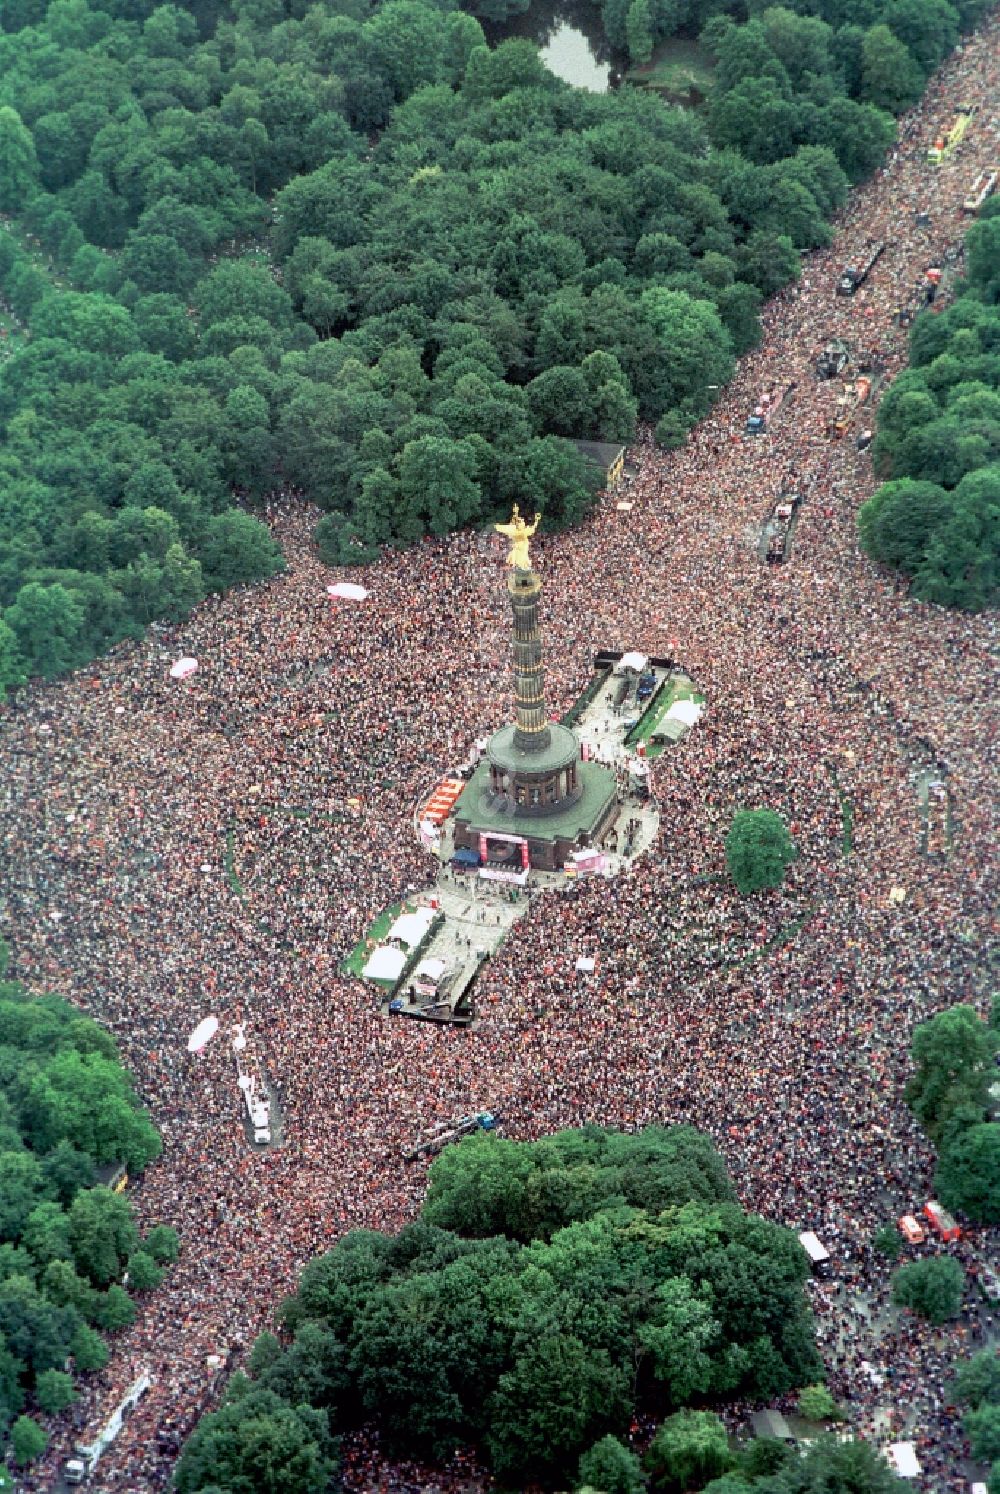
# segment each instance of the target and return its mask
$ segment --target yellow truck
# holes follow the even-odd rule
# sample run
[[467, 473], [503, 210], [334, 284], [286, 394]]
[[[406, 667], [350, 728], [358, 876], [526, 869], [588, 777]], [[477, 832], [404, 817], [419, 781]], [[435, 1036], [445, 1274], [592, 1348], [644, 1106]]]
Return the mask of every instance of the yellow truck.
[[927, 152], [927, 160], [934, 164], [940, 164], [951, 155], [963, 139], [976, 112], [976, 106], [971, 104], [960, 104], [946, 134], [937, 136]]

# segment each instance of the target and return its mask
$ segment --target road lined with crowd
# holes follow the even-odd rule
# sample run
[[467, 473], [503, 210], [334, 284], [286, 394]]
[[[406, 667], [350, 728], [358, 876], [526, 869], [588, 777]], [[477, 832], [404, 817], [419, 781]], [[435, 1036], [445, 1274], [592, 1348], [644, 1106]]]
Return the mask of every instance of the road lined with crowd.
[[[993, 1329], [971, 1298], [959, 1323], [933, 1331], [886, 1308], [888, 1267], [870, 1248], [873, 1230], [926, 1198], [933, 1159], [902, 1102], [912, 1026], [945, 1005], [985, 1000], [982, 951], [995, 933], [991, 804], [995, 787], [995, 616], [968, 617], [917, 604], [859, 554], [855, 512], [875, 486], [868, 454], [824, 435], [830, 392], [811, 373], [816, 354], [833, 335], [877, 353], [891, 377], [904, 365], [905, 337], [892, 318], [902, 296], [965, 230], [959, 207], [970, 179], [998, 153], [1000, 27], [994, 20], [948, 62], [901, 126], [901, 144], [884, 170], [852, 197], [830, 249], [808, 257], [801, 281], [765, 308], [765, 339], [682, 450], [667, 455], [643, 439], [632, 449], [627, 513], [611, 495], [578, 531], [536, 539], [550, 707], [564, 710], [587, 682], [595, 649], [637, 649], [678, 660], [708, 699], [703, 721], [652, 768], [661, 828], [651, 852], [624, 876], [539, 896], [479, 982], [474, 1032], [383, 1019], [372, 991], [339, 970], [375, 915], [436, 873], [411, 828], [419, 794], [509, 716], [509, 627], [502, 544], [492, 533], [425, 542], [360, 574], [368, 600], [333, 604], [309, 539], [316, 516], [293, 495], [275, 496], [268, 514], [290, 570], [264, 587], [204, 603], [185, 625], [154, 630], [62, 684], [24, 692], [4, 709], [4, 932], [17, 979], [64, 994], [112, 1029], [165, 1141], [165, 1154], [132, 1189], [140, 1221], [177, 1227], [183, 1254], [54, 1433], [51, 1450], [22, 1485], [46, 1490], [79, 1431], [90, 1430], [144, 1365], [155, 1384], [101, 1464], [102, 1489], [163, 1490], [179, 1445], [215, 1391], [208, 1356], [241, 1357], [309, 1258], [354, 1226], [396, 1229], [418, 1210], [426, 1172], [401, 1160], [405, 1143], [468, 1109], [498, 1109], [509, 1135], [531, 1138], [568, 1125], [692, 1122], [712, 1134], [746, 1205], [797, 1229], [814, 1228], [836, 1259], [835, 1283], [813, 1288], [832, 1389], [865, 1436], [913, 1435], [929, 1491], [964, 1489], [962, 1430], [947, 1400], [951, 1361]], [[724, 840], [735, 809], [773, 807], [788, 820], [800, 855], [780, 892], [744, 900], [725, 878]], [[186, 1053], [188, 1033], [209, 1012], [245, 1031], [280, 1093], [285, 1144], [253, 1155], [241, 1123], [232, 1055], [221, 1037], [198, 1056]], [[471, 1458], [439, 1476], [383, 1464], [372, 1439], [347, 1445], [348, 1486], [357, 1490], [480, 1487]], [[924, 763], [946, 784], [957, 835], [949, 852], [924, 853], [913, 770]], [[792, 481], [805, 495], [788, 564], [764, 566], [757, 539], [776, 495]], [[765, 437], [741, 438], [746, 416], [777, 372], [800, 386]], [[940, 168], [926, 163], [926, 147], [961, 99], [981, 106], [965, 142]], [[891, 241], [883, 260], [853, 299], [834, 296], [836, 276], [872, 236]], [[955, 1248], [968, 1263], [998, 1244], [974, 1230]], [[167, 673], [181, 654], [198, 658], [198, 674], [181, 684]], [[595, 957], [593, 976], [576, 973], [578, 955]], [[845, 856], [845, 803], [854, 819]]]

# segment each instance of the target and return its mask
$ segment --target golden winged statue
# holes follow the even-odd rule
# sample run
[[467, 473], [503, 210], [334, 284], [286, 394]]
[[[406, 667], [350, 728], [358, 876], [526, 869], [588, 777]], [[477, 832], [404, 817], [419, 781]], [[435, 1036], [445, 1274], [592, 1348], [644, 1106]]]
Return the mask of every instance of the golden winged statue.
[[533, 522], [529, 524], [519, 513], [519, 506], [515, 504], [512, 511], [511, 522], [507, 524], [495, 524], [496, 531], [509, 537], [512, 542], [507, 557], [507, 565], [526, 571], [531, 569], [528, 540], [535, 535], [541, 516], [539, 512], [535, 514]]

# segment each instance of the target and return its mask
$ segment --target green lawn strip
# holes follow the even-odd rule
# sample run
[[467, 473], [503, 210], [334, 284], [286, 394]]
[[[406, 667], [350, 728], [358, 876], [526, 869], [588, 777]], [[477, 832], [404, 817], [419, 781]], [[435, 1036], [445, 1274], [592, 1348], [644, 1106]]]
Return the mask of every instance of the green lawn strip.
[[561, 718], [561, 724], [570, 727], [574, 726], [584, 711], [595, 698], [611, 673], [610, 665], [596, 671], [590, 682], [567, 711]]
[[853, 849], [853, 836], [854, 814], [852, 802], [840, 783], [836, 765], [828, 762], [828, 768], [834, 783], [841, 809], [842, 821], [842, 837], [841, 842], [842, 854], [845, 859], [849, 857]]
[[[401, 911], [414, 912], [414, 905], [404, 902], [399, 902], [387, 909], [374, 920], [342, 965], [342, 973], [360, 977], [370, 953], [369, 940], [377, 944], [386, 934]], [[387, 982], [391, 986], [395, 982]]]
[[342, 824], [348, 817], [342, 814], [283, 805], [275, 804], [267, 807], [269, 813], [285, 815], [303, 820], [312, 819], [333, 824]]
[[673, 95], [685, 96], [693, 91], [705, 94], [712, 83], [712, 69], [691, 63], [667, 59], [663, 59], [628, 70], [625, 81], [633, 85], [662, 90]]
[[224, 859], [224, 868], [231, 890], [240, 898], [245, 900], [246, 892], [235, 870], [235, 833], [233, 827], [229, 826], [226, 831], [226, 847]]
[[[679, 700], [691, 700], [699, 704], [704, 703], [705, 697], [695, 690], [691, 682], [678, 676], [671, 676], [654, 696], [650, 704], [626, 737], [626, 745], [634, 746], [641, 742], [648, 742], [673, 704]], [[649, 747], [648, 756], [658, 756], [664, 749], [663, 744]]]
[[838, 788], [842, 814], [842, 852], [845, 858], [849, 857], [853, 848], [853, 831], [854, 815], [853, 806], [848, 796], [843, 790]]
[[741, 957], [726, 963], [726, 968], [750, 964], [793, 941], [800, 931], [811, 918], [819, 906], [818, 901], [809, 905], [803, 914], [781, 929], [762, 945], [756, 946]]

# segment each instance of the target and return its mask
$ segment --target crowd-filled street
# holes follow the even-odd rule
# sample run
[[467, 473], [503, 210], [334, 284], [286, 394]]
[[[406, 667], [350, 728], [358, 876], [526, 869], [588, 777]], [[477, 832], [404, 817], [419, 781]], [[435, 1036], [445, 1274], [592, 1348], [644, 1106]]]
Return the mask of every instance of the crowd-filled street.
[[[913, 1025], [955, 1001], [986, 1006], [986, 950], [995, 931], [995, 615], [968, 616], [918, 604], [858, 552], [855, 512], [875, 486], [868, 453], [824, 435], [831, 390], [813, 376], [814, 357], [833, 335], [878, 354], [891, 377], [904, 365], [907, 341], [892, 312], [968, 225], [959, 208], [971, 177], [999, 154], [1000, 26], [995, 19], [948, 62], [901, 125], [899, 150], [840, 216], [833, 246], [806, 259], [801, 281], [766, 307], [764, 340], [681, 451], [666, 453], [641, 440], [629, 454], [634, 476], [574, 533], [536, 536], [550, 709], [563, 711], [588, 682], [596, 649], [636, 649], [677, 660], [709, 702], [701, 723], [651, 769], [661, 826], [652, 850], [618, 878], [539, 895], [479, 981], [475, 1031], [386, 1019], [372, 989], [338, 972], [376, 913], [437, 875], [412, 830], [419, 795], [511, 715], [505, 545], [491, 530], [392, 553], [356, 577], [371, 591], [365, 602], [333, 602], [309, 539], [317, 516], [292, 495], [275, 496], [268, 513], [290, 569], [268, 585], [205, 602], [185, 625], [157, 629], [63, 683], [24, 691], [2, 709], [3, 936], [12, 944], [12, 976], [66, 996], [111, 1028], [165, 1142], [164, 1156], [130, 1189], [142, 1223], [177, 1227], [183, 1253], [72, 1410], [22, 1487], [48, 1489], [59, 1463], [145, 1364], [156, 1382], [101, 1465], [101, 1487], [137, 1494], [166, 1487], [177, 1450], [212, 1391], [206, 1356], [247, 1349], [308, 1258], [355, 1225], [395, 1229], [418, 1210], [427, 1168], [402, 1162], [402, 1143], [453, 1115], [488, 1105], [515, 1138], [580, 1124], [694, 1123], [715, 1138], [746, 1206], [821, 1237], [836, 1259], [832, 1283], [811, 1288], [832, 1388], [864, 1436], [911, 1435], [925, 1472], [916, 1487], [942, 1493], [967, 1488], [960, 1417], [949, 1402], [950, 1365], [994, 1326], [971, 1283], [963, 1318], [939, 1331], [888, 1309], [889, 1265], [870, 1248], [873, 1230], [927, 1199], [934, 1158], [902, 1102]], [[735, 809], [758, 806], [784, 815], [800, 853], [781, 891], [743, 899], [725, 877], [724, 840]], [[260, 1156], [248, 1147], [228, 1042], [188, 1054], [187, 1035], [210, 1012], [228, 1029], [238, 1019], [280, 1093], [284, 1143]], [[349, 1444], [347, 1486], [358, 1490], [481, 1487], [467, 1458], [442, 1477], [380, 1464], [371, 1441]], [[793, 482], [805, 496], [788, 564], [762, 564], [757, 539], [777, 493]], [[938, 168], [926, 162], [927, 144], [966, 97], [980, 110], [960, 151]], [[765, 436], [741, 438], [760, 391], [778, 378], [799, 380], [795, 397]], [[834, 296], [836, 276], [871, 236], [891, 241], [883, 260], [854, 298]], [[914, 775], [928, 768], [945, 787], [954, 835], [924, 829]], [[971, 1267], [998, 1242], [971, 1230], [954, 1250]], [[200, 662], [186, 683], [168, 676], [182, 654]], [[596, 958], [593, 977], [576, 975], [577, 956]]]

